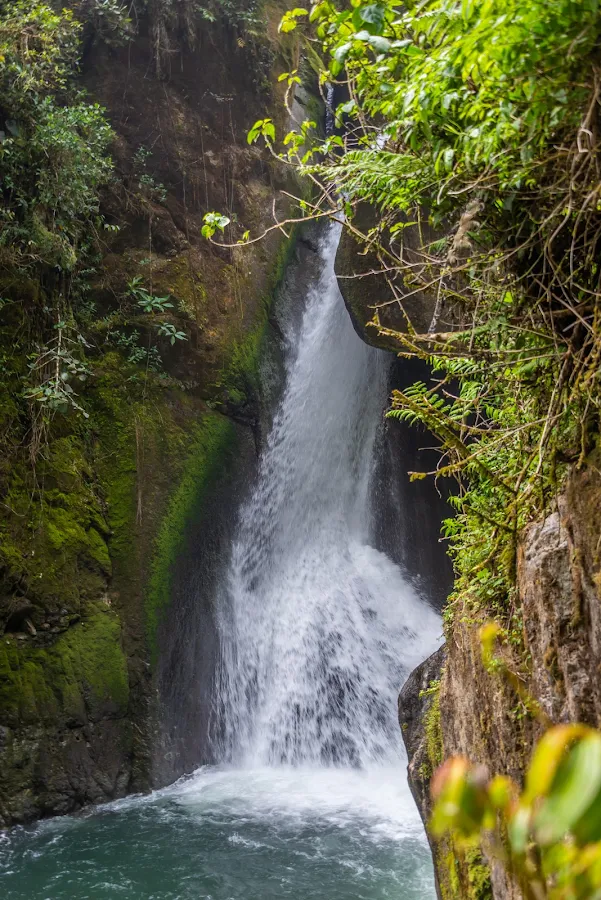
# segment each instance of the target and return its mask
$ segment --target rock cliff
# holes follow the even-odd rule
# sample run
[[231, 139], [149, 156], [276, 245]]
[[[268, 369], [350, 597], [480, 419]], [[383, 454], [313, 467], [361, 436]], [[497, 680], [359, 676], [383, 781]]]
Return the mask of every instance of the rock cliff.
[[[573, 471], [545, 519], [529, 524], [520, 535], [516, 581], [523, 625], [522, 640], [518, 647], [506, 640], [499, 649], [503, 664], [520, 678], [528, 695], [538, 703], [553, 723], [580, 721], [599, 727], [601, 720], [599, 669], [600, 662], [601, 542], [601, 475], [595, 454], [582, 469]], [[409, 776], [413, 794], [426, 824], [430, 813], [429, 782], [433, 770], [444, 758], [459, 754], [481, 763], [492, 773], [507, 773], [519, 783], [542, 728], [501, 673], [488, 671], [483, 664], [478, 629], [486, 618], [466, 611], [454, 617], [444, 653], [439, 652], [411, 675], [399, 698], [399, 715], [409, 758]], [[499, 865], [459, 851], [445, 840], [432, 843], [442, 897], [497, 898], [517, 900], [522, 896]]]
[[[443, 230], [432, 228], [425, 216], [421, 222], [407, 222], [395, 239], [385, 232], [380, 238], [381, 246], [390, 245], [397, 258], [403, 261], [403, 275], [396, 269], [392, 272], [385, 257], [371, 249], [368, 237], [378, 220], [374, 210], [362, 203], [353, 217], [353, 231], [344, 229], [336, 255], [336, 270], [340, 289], [355, 329], [361, 338], [374, 346], [393, 351], [398, 350], [398, 340], [386, 335], [386, 329], [404, 333], [410, 332], [424, 334], [434, 331], [451, 331], [460, 320], [460, 311], [448, 301], [442, 302], [435, 286], [435, 274], [445, 263], [424, 252], [444, 236]], [[376, 320], [380, 327], [374, 327]]]
[[[214, 560], [222, 540], [224, 510], [237, 504], [253, 461], [261, 423], [257, 395], [258, 362], [267, 331], [270, 303], [292, 245], [278, 233], [245, 251], [215, 249], [199, 236], [204, 212], [226, 210], [232, 220], [260, 230], [272, 223], [272, 205], [282, 212], [278, 189], [287, 182], [264, 154], [246, 144], [247, 129], [268, 109], [281, 116], [281, 86], [276, 83], [288, 51], [277, 36], [278, 10], [263, 8], [252, 28], [244, 18], [190, 16], [189, 4], [149, 4], [128, 43], [104, 43], [92, 28], [85, 41], [81, 81], [93, 99], [104, 106], [114, 131], [115, 178], [101, 200], [107, 228], [95, 273], [90, 274], [85, 331], [92, 372], [80, 394], [87, 418], [57, 416], [37, 455], [33, 475], [11, 381], [0, 395], [0, 416], [7, 444], [0, 470], [0, 826], [75, 809], [159, 784], [201, 761], [202, 743], [194, 760], [176, 753], [164, 706], [175, 678], [187, 697], [186, 661], [178, 652], [178, 629], [185, 629], [187, 612], [178, 600], [196, 587], [181, 584], [186, 532], [194, 533]], [[15, 378], [26, 363], [22, 337], [28, 304], [38, 302], [40, 286], [17, 280], [3, 258], [0, 268], [3, 295], [11, 300], [4, 316], [0, 358], [14, 362]], [[153, 295], [169, 296], [174, 304], [167, 320], [186, 340], [151, 339], [148, 323], [126, 311], [122, 298], [135, 278]]]
[[[515, 576], [515, 592], [509, 609], [498, 611], [497, 619], [505, 630], [497, 650], [499, 665], [491, 669], [483, 664], [479, 628], [496, 616], [494, 610], [454, 606], [446, 629], [447, 645], [418, 668], [407, 681], [399, 697], [399, 720], [409, 759], [409, 783], [426, 827], [431, 811], [430, 780], [437, 766], [449, 756], [461, 755], [484, 765], [490, 773], [505, 773], [521, 784], [534, 745], [544, 730], [523, 698], [528, 695], [552, 723], [579, 721], [601, 726], [600, 669], [601, 547], [601, 478], [598, 450], [579, 467], [572, 469], [541, 521], [531, 521], [519, 535]], [[336, 261], [339, 283], [356, 330], [366, 342], [391, 350], [399, 348], [398, 341], [370, 325], [378, 307], [379, 325], [397, 331], [427, 331], [436, 311], [436, 298], [418, 283], [392, 286], [381, 271], [381, 260], [364, 253], [364, 245], [348, 234], [342, 240]], [[448, 841], [430, 838], [437, 875], [437, 891], [443, 900], [454, 898], [517, 900], [522, 896], [500, 864], [485, 858], [478, 850], [464, 851]], [[405, 261], [417, 263], [418, 248], [437, 236], [419, 237], [405, 227]], [[453, 328], [461, 320], [454, 309], [440, 311], [447, 327]], [[368, 211], [361, 211], [357, 221], [361, 230], [366, 231], [373, 225]], [[521, 698], [514, 689], [515, 678], [523, 685]], [[415, 377], [426, 381], [429, 373], [423, 371]]]

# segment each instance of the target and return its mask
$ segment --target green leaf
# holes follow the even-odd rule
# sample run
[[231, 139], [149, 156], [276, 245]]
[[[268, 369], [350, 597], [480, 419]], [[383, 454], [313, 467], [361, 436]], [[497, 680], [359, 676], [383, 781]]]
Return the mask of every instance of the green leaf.
[[247, 142], [249, 145], [255, 142], [261, 136], [268, 140], [275, 140], [275, 128], [271, 119], [263, 119], [256, 122], [249, 131], [247, 137]]
[[372, 26], [380, 33], [384, 26], [386, 13], [386, 6], [382, 4], [371, 4], [364, 7], [360, 7], [357, 11], [361, 20], [366, 23]]
[[215, 212], [206, 213], [203, 219], [204, 224], [201, 230], [202, 237], [209, 238], [218, 230], [223, 231], [226, 226], [230, 224], [230, 219], [222, 214]]
[[286, 12], [282, 18], [278, 27], [278, 31], [282, 33], [288, 33], [294, 30], [298, 26], [297, 18], [308, 15], [308, 11], [303, 8], [295, 8], [287, 12]]
[[548, 793], [534, 819], [534, 831], [536, 838], [542, 846], [549, 845], [563, 838], [584, 815], [597, 797], [601, 788], [601, 734], [591, 733], [575, 744], [561, 761]]
[[323, 2], [317, 4], [313, 6], [310, 13], [309, 20], [312, 23], [326, 15], [330, 8], [330, 4], [327, 2]]
[[387, 53], [390, 49], [390, 42], [388, 38], [382, 37], [376, 34], [371, 34], [369, 40], [369, 42], [374, 49], [379, 53]]
[[588, 732], [585, 726], [575, 725], [559, 725], [547, 731], [537, 746], [527, 773], [524, 795], [526, 802], [530, 803], [546, 795], [549, 791], [557, 770], [568, 748], [580, 737]]
[[352, 47], [352, 42], [346, 42], [343, 44], [338, 46], [333, 53], [334, 61], [342, 67]]

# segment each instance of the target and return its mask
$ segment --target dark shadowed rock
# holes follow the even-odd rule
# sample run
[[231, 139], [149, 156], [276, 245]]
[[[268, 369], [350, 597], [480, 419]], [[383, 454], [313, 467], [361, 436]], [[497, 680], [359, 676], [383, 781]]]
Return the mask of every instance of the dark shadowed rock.
[[[432, 748], [428, 746], [430, 728], [425, 725], [436, 696], [432, 693], [426, 693], [432, 682], [438, 681], [441, 676], [446, 657], [446, 649], [444, 645], [411, 673], [399, 695], [398, 706], [399, 721], [408, 757], [408, 780], [411, 791], [425, 826], [427, 826], [431, 811], [430, 782], [432, 771]], [[435, 872], [437, 896], [442, 897], [438, 881], [438, 872]]]
[[[407, 266], [403, 278], [397, 273], [394, 281], [397, 300], [375, 252], [364, 253], [364, 245], [347, 229], [343, 230], [336, 257], [335, 268], [340, 289], [355, 329], [361, 338], [370, 344], [386, 349], [399, 350], [399, 345], [394, 339], [378, 334], [378, 329], [370, 325], [377, 307], [380, 324], [385, 328], [407, 333], [409, 325], [419, 334], [427, 333], [432, 326], [446, 330], [454, 319], [450, 312], [436, 307], [439, 295], [437, 284], [429, 284], [435, 279], [438, 267], [434, 267], [432, 272], [426, 270], [423, 252], [434, 242], [444, 237], [444, 233], [434, 230], [425, 220], [417, 224], [408, 224], [402, 231], [402, 250], [399, 241], [395, 249], [402, 257]], [[364, 234], [374, 227], [377, 220], [372, 209], [365, 205], [359, 208], [353, 223]]]
[[429, 788], [431, 764], [429, 757], [424, 722], [432, 706], [433, 695], [425, 693], [432, 682], [440, 679], [446, 656], [446, 647], [445, 644], [411, 673], [401, 691], [398, 701], [398, 709], [399, 721], [408, 758], [408, 780], [413, 795], [423, 820], [427, 823], [431, 808]]

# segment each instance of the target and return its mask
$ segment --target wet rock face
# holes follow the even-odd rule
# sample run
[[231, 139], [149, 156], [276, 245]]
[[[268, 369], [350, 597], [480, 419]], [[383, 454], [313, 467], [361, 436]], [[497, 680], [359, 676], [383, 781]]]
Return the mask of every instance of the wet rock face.
[[601, 663], [601, 476], [596, 468], [592, 467], [571, 478], [554, 511], [541, 523], [534, 523], [526, 529], [519, 547], [518, 584], [523, 607], [526, 649], [532, 656], [532, 692], [552, 720], [557, 722], [580, 721], [595, 725], [601, 725], [601, 681], [599, 674]]
[[438, 681], [441, 677], [447, 649], [443, 646], [433, 654], [411, 673], [399, 695], [398, 706], [399, 722], [408, 758], [408, 779], [410, 788], [423, 820], [426, 825], [431, 811], [430, 778], [432, 771], [432, 755], [436, 748], [428, 745], [428, 734], [424, 725], [432, 711], [432, 706], [436, 699], [435, 694], [429, 691], [431, 684]]
[[[454, 513], [447, 501], [448, 492], [452, 487], [450, 480], [441, 479], [437, 482], [432, 478], [412, 480], [408, 472], [435, 470], [439, 457], [435, 448], [436, 438], [424, 428], [391, 418], [384, 420], [380, 434], [380, 443], [375, 474], [374, 503], [378, 511], [376, 527], [376, 546], [403, 568], [420, 594], [438, 610], [442, 609], [452, 588], [453, 580], [452, 563], [440, 538], [442, 521]], [[431, 374], [428, 366], [419, 360], [399, 358], [392, 364], [389, 391], [402, 390], [417, 381], [429, 381]], [[411, 524], [407, 527], [408, 516]]]
[[[518, 551], [517, 582], [524, 624], [523, 646], [515, 651], [505, 644], [498, 649], [507, 665], [523, 676], [526, 689], [554, 722], [580, 721], [600, 727], [601, 720], [601, 473], [593, 463], [581, 471], [572, 473], [554, 507], [542, 521], [530, 524], [521, 535]], [[399, 698], [399, 716], [408, 753], [410, 786], [425, 822], [430, 812], [429, 783], [434, 766], [432, 736], [438, 734], [440, 757], [463, 755], [486, 766], [491, 773], [507, 773], [520, 784], [534, 746], [544, 728], [528, 716], [506, 679], [487, 672], [482, 663], [478, 629], [488, 619], [485, 612], [470, 612], [468, 617], [456, 611], [443, 662], [433, 657], [412, 673]], [[433, 842], [433, 854], [443, 897], [477, 897], [468, 886], [474, 881], [474, 861], [456, 854], [446, 842]], [[507, 877], [501, 865], [492, 861], [486, 896], [501, 900], [521, 900], [521, 893]], [[437, 711], [431, 695], [420, 696], [432, 678], [441, 677]], [[468, 885], [461, 895], [453, 894], [452, 882]], [[480, 860], [475, 866], [481, 873], [485, 866]]]
[[[440, 295], [435, 280], [438, 267], [427, 267], [424, 251], [428, 252], [430, 244], [443, 238], [445, 233], [432, 229], [425, 216], [423, 222], [409, 224], [400, 232], [402, 239], [395, 243], [394, 249], [406, 263], [404, 276], [394, 275], [394, 291], [376, 253], [364, 253], [364, 245], [345, 229], [342, 234], [335, 263], [339, 286], [356, 331], [366, 342], [385, 349], [399, 350], [398, 342], [377, 333], [377, 329], [367, 324], [373, 320], [377, 305], [380, 324], [385, 328], [407, 333], [409, 322], [418, 335], [431, 331], [448, 331], [457, 320], [456, 314], [439, 301]], [[377, 218], [369, 207], [363, 205], [352, 222], [364, 234], [377, 224]]]
[[68, 813], [87, 803], [100, 802], [123, 796], [131, 785], [131, 722], [127, 716], [130, 693], [126, 658], [121, 648], [122, 631], [118, 618], [105, 604], [97, 604], [88, 611], [85, 622], [76, 622], [57, 637], [42, 634], [41, 640], [32, 635], [6, 632], [0, 639], [0, 708], [3, 714], [0, 729], [0, 827], [22, 822], [51, 813]]
[[[204, 530], [194, 522], [205, 560], [217, 557], [226, 505], [253, 461], [261, 425], [255, 373], [271, 297], [287, 259], [280, 233], [239, 252], [214, 248], [200, 235], [204, 212], [227, 209], [256, 234], [272, 223], [274, 197], [278, 214], [285, 215], [286, 203], [277, 190], [290, 185], [257, 147], [248, 147], [246, 135], [253, 122], [266, 114], [285, 117], [277, 28], [277, 8], [259, 58], [255, 40], [244, 45], [233, 32], [200, 17], [198, 39], [193, 46], [173, 33], [168, 66], [155, 78], [154, 45], [142, 20], [138, 36], [124, 47], [110, 47], [98, 41], [86, 49], [81, 83], [106, 110], [116, 135], [112, 150], [117, 177], [102, 197], [103, 214], [121, 229], [102, 238], [106, 251], [91, 290], [100, 317], [112, 313], [130, 278], [140, 276], [156, 295], [175, 297], [174, 315], [187, 340], [157, 339], [167, 380], [140, 397], [123, 368], [123, 353], [109, 343], [94, 353], [94, 377], [82, 390], [94, 439], [62, 425], [37, 463], [44, 504], [31, 503], [27, 478], [29, 459], [15, 449], [20, 468], [0, 465], [0, 480], [11, 478], [16, 487], [0, 511], [3, 526], [0, 568], [0, 828], [148, 789], [199, 763], [181, 750], [188, 748], [205, 713], [187, 678], [205, 685], [215, 658], [211, 613], [207, 603], [195, 613], [206, 626], [197, 668], [179, 652], [190, 626], [189, 605], [195, 586], [185, 558], [179, 567], [164, 553], [156, 567], [158, 537], [169, 535], [162, 547], [180, 546], [172, 536], [181, 523], [179, 491], [190, 462], [214, 473], [215, 448], [209, 439], [211, 421], [241, 435], [237, 466], [220, 467]], [[158, 568], [157, 584], [174, 569], [178, 577], [169, 598], [173, 606], [158, 638], [149, 582]], [[173, 718], [181, 713], [183, 726], [174, 736], [176, 750], [165, 764], [156, 758]], [[161, 721], [160, 701], [174, 694], [178, 700]], [[225, 499], [214, 516], [215, 497]], [[175, 620], [181, 631], [168, 632]]]

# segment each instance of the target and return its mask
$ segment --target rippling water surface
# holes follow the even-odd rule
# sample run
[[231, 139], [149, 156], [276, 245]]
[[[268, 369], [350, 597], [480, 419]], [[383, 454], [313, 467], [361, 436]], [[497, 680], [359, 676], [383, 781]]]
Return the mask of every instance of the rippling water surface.
[[10, 900], [112, 900], [123, 897], [135, 900], [329, 900], [429, 900], [435, 897], [430, 857], [420, 823], [400, 770], [379, 768], [375, 771], [274, 768], [251, 770], [204, 769], [176, 785], [148, 797], [132, 798], [102, 807], [90, 815], [49, 820], [30, 830], [16, 829], [0, 840], [0, 897]]

